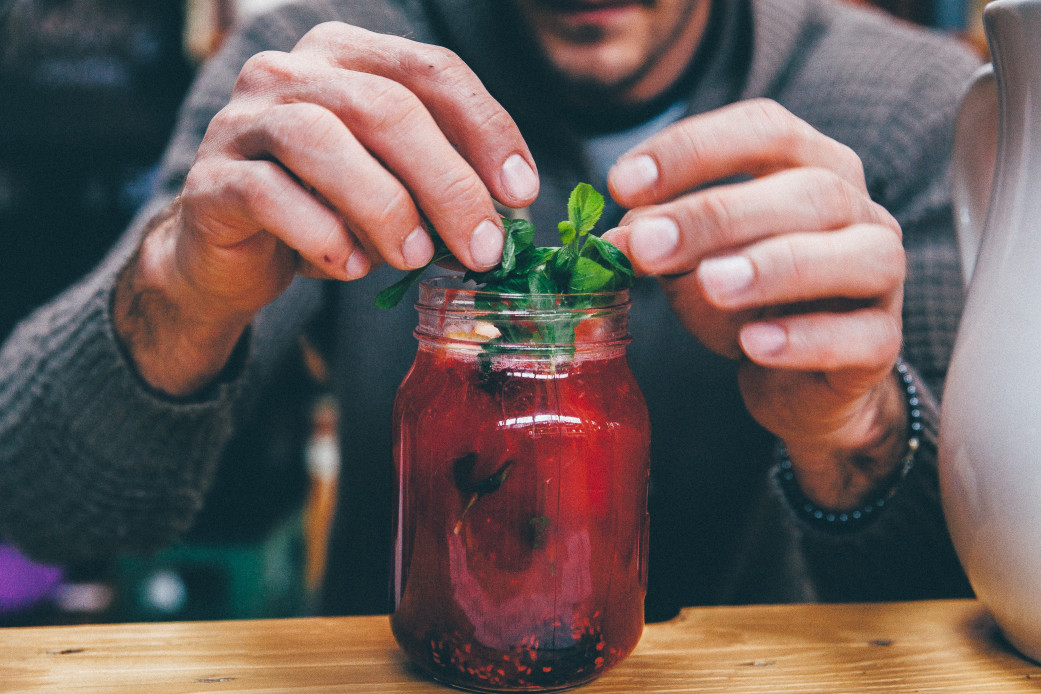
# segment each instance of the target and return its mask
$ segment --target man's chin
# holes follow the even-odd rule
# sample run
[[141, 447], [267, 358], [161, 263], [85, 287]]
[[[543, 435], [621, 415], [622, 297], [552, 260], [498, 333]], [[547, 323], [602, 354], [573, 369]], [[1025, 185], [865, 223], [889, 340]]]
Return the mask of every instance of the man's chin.
[[550, 65], [559, 78], [569, 89], [578, 93], [584, 101], [591, 100], [625, 101], [624, 96], [639, 80], [642, 74], [638, 67], [624, 62], [615, 62], [601, 52], [593, 50], [585, 51], [590, 54], [577, 61], [572, 47], [568, 60], [554, 59], [553, 55], [548, 56]]

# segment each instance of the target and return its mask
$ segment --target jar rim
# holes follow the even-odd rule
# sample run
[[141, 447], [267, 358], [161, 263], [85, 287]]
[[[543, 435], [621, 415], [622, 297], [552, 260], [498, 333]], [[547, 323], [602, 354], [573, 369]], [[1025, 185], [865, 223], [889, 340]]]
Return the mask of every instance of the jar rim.
[[415, 306], [420, 317], [414, 335], [422, 341], [434, 340], [443, 345], [453, 344], [468, 349], [538, 353], [611, 348], [628, 344], [631, 340], [627, 327], [628, 310], [631, 304], [628, 289], [580, 294], [538, 294], [486, 292], [472, 282], [463, 282], [463, 275], [446, 275], [422, 280], [419, 289], [419, 298]]
[[419, 296], [416, 307], [443, 307], [449, 302], [445, 295], [451, 292], [451, 304], [464, 306], [476, 304], [483, 297], [495, 297], [500, 304], [500, 311], [507, 312], [515, 305], [527, 312], [579, 310], [625, 308], [631, 304], [629, 289], [575, 293], [539, 293], [486, 291], [471, 280], [466, 282], [461, 274], [434, 276], [419, 282]]

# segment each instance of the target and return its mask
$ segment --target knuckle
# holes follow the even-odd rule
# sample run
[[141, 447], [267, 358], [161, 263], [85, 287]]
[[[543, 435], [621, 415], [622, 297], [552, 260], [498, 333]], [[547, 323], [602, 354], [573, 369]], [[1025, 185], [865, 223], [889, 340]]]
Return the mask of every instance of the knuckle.
[[389, 230], [389, 234], [393, 237], [396, 246], [400, 245], [415, 227], [415, 217], [414, 204], [411, 197], [405, 189], [399, 186], [394, 189], [389, 195], [381, 199], [383, 203], [373, 216], [371, 222], [375, 228]]
[[468, 171], [456, 169], [444, 172], [434, 180], [432, 190], [437, 191], [435, 200], [429, 202], [438, 207], [426, 210], [435, 222], [435, 226], [443, 237], [453, 236], [452, 229], [459, 233], [469, 234], [475, 224], [475, 215], [480, 215], [480, 210], [493, 209], [487, 192], [482, 182]]
[[704, 191], [698, 196], [698, 200], [694, 213], [695, 220], [692, 228], [700, 229], [705, 233], [708, 241], [714, 248], [727, 244], [731, 229], [738, 221], [740, 214], [740, 206], [736, 205], [724, 189], [711, 188]]
[[351, 89], [348, 96], [350, 100], [349, 111], [362, 120], [367, 129], [377, 133], [390, 133], [406, 131], [417, 125], [417, 121], [428, 116], [425, 106], [413, 92], [403, 85], [393, 80], [367, 74], [358, 76], [356, 88]]
[[906, 250], [900, 241], [886, 230], [881, 234], [882, 238], [880, 253], [880, 261], [882, 268], [880, 274], [890, 286], [902, 285], [906, 277], [907, 269]]
[[233, 200], [235, 208], [252, 209], [264, 217], [268, 211], [276, 210], [281, 206], [284, 193], [284, 181], [275, 163], [263, 161], [259, 161], [243, 167], [236, 173], [238, 184], [227, 189], [228, 197]]
[[466, 172], [450, 171], [443, 176], [437, 189], [441, 191], [440, 195], [442, 199], [451, 200], [454, 208], [468, 210], [478, 207], [483, 207], [483, 203], [487, 194], [483, 184], [477, 177]]
[[431, 79], [444, 82], [456, 82], [469, 76], [470, 70], [456, 53], [444, 47], [426, 44], [414, 44], [415, 49], [404, 53], [401, 58], [402, 66], [407, 74], [416, 74]]
[[801, 139], [803, 130], [799, 125], [802, 122], [797, 119], [784, 107], [773, 99], [760, 98], [751, 100], [748, 104], [752, 118], [764, 140], [773, 141], [784, 147], [793, 145]]
[[772, 261], [769, 275], [784, 277], [788, 286], [801, 287], [808, 281], [815, 279], [815, 273], [806, 267], [809, 260], [796, 245], [790, 236], [786, 236], [779, 239]]
[[858, 180], [863, 181], [863, 163], [858, 154], [852, 148], [845, 144], [834, 140], [832, 140], [836, 153], [836, 159], [838, 162], [841, 170], [847, 172], [847, 175], [855, 176], [849, 180]]
[[471, 105], [470, 112], [472, 118], [477, 129], [499, 135], [516, 130], [515, 122], [505, 109], [492, 99], [487, 99]]
[[294, 147], [299, 142], [308, 142], [319, 143], [328, 141], [341, 125], [340, 121], [327, 109], [315, 104], [299, 102], [280, 106], [272, 115], [271, 122], [267, 130], [267, 135], [271, 140], [270, 144], [283, 150]]
[[225, 131], [234, 131], [238, 129], [237, 126], [244, 121], [242, 112], [229, 104], [216, 113], [211, 120], [206, 134], [211, 137], [213, 133]]
[[311, 28], [304, 36], [297, 46], [308, 45], [312, 42], [322, 44], [337, 40], [341, 37], [345, 30], [349, 28], [347, 24], [335, 21], [327, 21], [318, 24]]
[[900, 317], [885, 313], [880, 321], [879, 333], [881, 337], [880, 342], [884, 347], [883, 362], [890, 363], [898, 357], [901, 349], [903, 339], [902, 324]]
[[234, 92], [251, 94], [270, 90], [276, 85], [294, 78], [296, 73], [294, 62], [287, 53], [270, 50], [255, 54], [248, 59], [241, 70], [235, 84]]
[[355, 26], [339, 21], [327, 21], [316, 25], [306, 32], [293, 49], [293, 52], [310, 52], [336, 62], [337, 56], [346, 52], [350, 52], [368, 43], [370, 32]]
[[845, 180], [825, 169], [814, 169], [802, 188], [805, 198], [804, 202], [815, 228], [822, 230], [832, 230], [849, 223], [863, 205], [858, 195]]
[[688, 120], [675, 124], [665, 132], [661, 139], [651, 139], [656, 146], [652, 155], [659, 159], [666, 159], [677, 154], [681, 154], [683, 161], [682, 165], [692, 170], [696, 170], [701, 168], [705, 159], [706, 144], [699, 129], [693, 125], [692, 121]]

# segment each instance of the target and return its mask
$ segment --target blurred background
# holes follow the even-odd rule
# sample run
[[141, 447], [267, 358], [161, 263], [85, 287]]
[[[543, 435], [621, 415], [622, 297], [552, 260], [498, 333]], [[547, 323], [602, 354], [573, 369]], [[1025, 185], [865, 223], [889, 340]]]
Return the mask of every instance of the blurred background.
[[[0, 339], [5, 339], [19, 320], [87, 272], [105, 253], [149, 194], [156, 165], [196, 69], [237, 23], [288, 0], [0, 0]], [[206, 507], [197, 525], [183, 541], [152, 557], [128, 557], [89, 565], [43, 566], [30, 561], [0, 539], [0, 626], [178, 619], [230, 619], [308, 615], [323, 571], [326, 534], [334, 507], [338, 462], [335, 407], [325, 396], [322, 351], [303, 341], [248, 428], [230, 446]], [[985, 52], [979, 20], [985, 0], [846, 0], [876, 6], [903, 19], [958, 35]]]

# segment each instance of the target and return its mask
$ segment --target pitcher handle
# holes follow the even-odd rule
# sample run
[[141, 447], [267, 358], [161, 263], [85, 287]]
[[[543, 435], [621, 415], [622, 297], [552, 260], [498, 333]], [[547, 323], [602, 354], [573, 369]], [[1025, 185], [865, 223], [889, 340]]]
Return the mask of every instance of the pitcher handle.
[[985, 224], [993, 182], [998, 146], [998, 94], [993, 65], [988, 63], [979, 68], [973, 77], [960, 105], [956, 118], [952, 164], [952, 191], [955, 222], [962, 264], [963, 279], [967, 287], [972, 275]]

